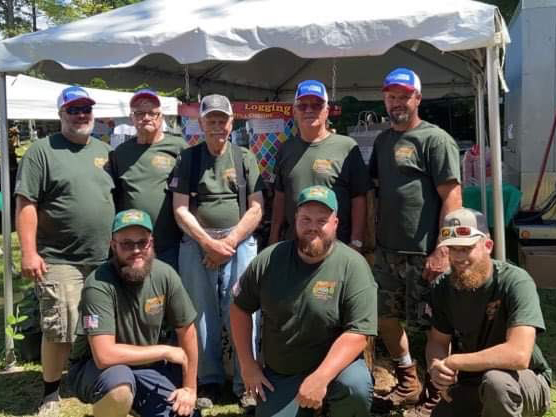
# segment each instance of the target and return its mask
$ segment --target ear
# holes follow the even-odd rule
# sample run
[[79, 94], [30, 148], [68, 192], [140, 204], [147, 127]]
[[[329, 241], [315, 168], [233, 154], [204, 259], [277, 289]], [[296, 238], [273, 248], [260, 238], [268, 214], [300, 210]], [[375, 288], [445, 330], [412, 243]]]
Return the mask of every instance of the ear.
[[111, 249], [113, 253], [116, 253], [116, 242], [112, 239], [111, 238], [110, 245]]
[[487, 237], [484, 243], [485, 248], [487, 249], [489, 254], [492, 252], [494, 245], [494, 243], [492, 239], [488, 238]]

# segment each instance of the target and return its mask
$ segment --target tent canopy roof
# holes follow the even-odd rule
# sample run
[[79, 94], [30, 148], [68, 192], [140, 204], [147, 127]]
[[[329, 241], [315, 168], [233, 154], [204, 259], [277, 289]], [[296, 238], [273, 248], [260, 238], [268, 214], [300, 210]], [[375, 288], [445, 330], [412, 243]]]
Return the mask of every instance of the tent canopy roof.
[[[396, 64], [412, 65], [415, 57], [410, 57], [416, 40], [424, 42], [415, 53], [426, 58], [421, 60], [423, 74], [441, 60], [443, 77], [439, 80], [439, 65], [427, 84], [451, 85], [470, 84], [467, 63], [443, 57], [441, 53], [458, 51], [468, 61], [475, 61], [482, 67], [480, 56], [469, 51], [492, 46], [508, 39], [507, 30], [495, 6], [468, 0], [430, 0], [418, 2], [411, 0], [398, 0], [393, 8], [390, 3], [343, 0], [340, 6], [333, 2], [320, 2], [317, 10], [314, 2], [294, 0], [148, 0], [68, 24], [34, 33], [23, 35], [0, 42], [0, 72], [23, 71], [42, 61], [54, 61], [66, 69], [79, 70], [126, 68], [136, 64], [148, 71], [165, 70], [169, 82], [174, 78], [179, 86], [183, 85], [184, 64], [190, 64], [189, 74], [197, 85], [214, 82], [253, 91], [261, 88], [261, 98], [275, 98], [295, 87], [295, 83], [303, 77], [321, 78], [329, 84], [333, 58], [345, 68], [338, 68], [338, 74], [356, 78], [350, 82], [338, 82], [337, 89], [358, 90], [371, 72], [380, 72], [380, 78]], [[368, 58], [386, 53], [395, 64], [377, 66], [377, 61]], [[120, 74], [122, 78], [133, 79], [138, 76], [136, 68], [134, 73]], [[381, 85], [379, 81], [371, 83], [375, 89]], [[57, 68], [48, 62], [44, 68]], [[361, 66], [361, 59], [368, 60]], [[70, 74], [59, 69], [58, 73]]]
[[[65, 85], [22, 75], [15, 77], [8, 76], [6, 82], [7, 86], [8, 114], [8, 119], [18, 119], [55, 120], [59, 119], [56, 100], [61, 91], [69, 85]], [[94, 112], [96, 118], [117, 118], [128, 117], [130, 113], [129, 102], [133, 93], [87, 88], [90, 95], [96, 102]], [[164, 115], [177, 115], [178, 105], [178, 99], [171, 97], [161, 97], [161, 107]]]

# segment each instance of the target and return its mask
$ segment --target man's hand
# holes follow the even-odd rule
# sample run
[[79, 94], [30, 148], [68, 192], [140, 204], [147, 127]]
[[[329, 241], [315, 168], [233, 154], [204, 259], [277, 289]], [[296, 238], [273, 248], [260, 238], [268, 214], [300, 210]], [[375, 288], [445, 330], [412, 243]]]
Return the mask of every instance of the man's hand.
[[247, 365], [241, 367], [241, 373], [245, 388], [246, 392], [255, 395], [259, 395], [263, 401], [266, 401], [266, 397], [263, 386], [266, 386], [269, 390], [273, 392], [274, 388], [273, 386], [264, 375], [260, 366], [257, 362], [253, 360]]
[[430, 367], [429, 372], [433, 384], [438, 390], [442, 392], [446, 392], [450, 386], [457, 382], [457, 370], [454, 370], [447, 366], [446, 361], [449, 357], [442, 360], [437, 359], [433, 359], [432, 363]]
[[191, 388], [185, 387], [174, 390], [166, 400], [173, 403], [172, 410], [180, 416], [188, 416], [192, 414], [194, 410], [196, 403], [197, 396], [195, 390]]
[[163, 358], [168, 362], [174, 363], [179, 365], [186, 366], [188, 359], [184, 351], [181, 347], [167, 346], [167, 350]]
[[434, 281], [440, 274], [445, 272], [449, 269], [450, 265], [449, 266], [448, 248], [444, 247], [438, 247], [426, 258], [425, 267], [423, 273], [423, 278], [429, 282]]
[[327, 391], [327, 382], [321, 377], [312, 373], [304, 379], [295, 398], [300, 407], [317, 409], [321, 407]]
[[[235, 254], [235, 248], [231, 246], [228, 242], [223, 239], [221, 240], [210, 238], [207, 241], [201, 244], [202, 248], [206, 254], [204, 262], [207, 267], [220, 265], [228, 261], [230, 257]], [[208, 264], [206, 262], [208, 259]]]
[[22, 253], [21, 265], [22, 275], [29, 278], [33, 279], [36, 281], [42, 281], [44, 276], [48, 270], [47, 265], [43, 258], [36, 252], [28, 255]]

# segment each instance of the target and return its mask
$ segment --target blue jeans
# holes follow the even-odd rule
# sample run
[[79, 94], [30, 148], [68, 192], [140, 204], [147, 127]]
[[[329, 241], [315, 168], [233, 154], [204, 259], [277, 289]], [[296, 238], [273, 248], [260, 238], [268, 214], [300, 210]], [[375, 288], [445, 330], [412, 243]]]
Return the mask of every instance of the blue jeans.
[[[225, 373], [222, 360], [222, 326], [225, 326], [231, 339], [230, 320], [229, 312], [232, 299], [232, 288], [257, 253], [257, 247], [256, 240], [251, 236], [239, 244], [233, 257], [226, 263], [215, 269], [208, 269], [203, 264], [204, 253], [198, 242], [185, 234], [180, 247], [179, 266], [181, 279], [198, 313], [196, 324], [199, 342], [199, 366], [198, 373], [199, 385], [212, 383], [223, 384], [225, 380]], [[233, 380], [233, 392], [240, 397], [244, 390], [238, 361], [234, 351], [233, 356], [234, 371]], [[258, 315], [253, 314], [253, 351], [256, 355], [258, 343], [259, 327]]]
[[[327, 393], [324, 401], [331, 417], [369, 417], [373, 390], [373, 379], [363, 359], [358, 359], [342, 370], [334, 380], [327, 386]], [[274, 388], [274, 392], [265, 388], [266, 401], [259, 400], [255, 413], [255, 417], [313, 417], [314, 409], [300, 408], [295, 399], [299, 389], [307, 374], [288, 375], [279, 374], [266, 367], [263, 372]]]
[[[129, 385], [134, 397], [132, 409], [143, 417], [174, 417], [177, 415], [172, 410], [172, 403], [167, 401], [168, 396], [178, 387], [182, 386], [182, 371], [181, 366], [159, 362], [141, 367], [132, 367], [125, 365], [117, 365], [104, 369], [97, 368], [93, 360], [89, 359], [71, 365], [68, 375], [68, 381], [77, 397], [83, 402], [93, 404], [101, 400], [105, 395], [116, 387], [122, 385]], [[200, 417], [200, 412], [196, 409], [192, 416]]]

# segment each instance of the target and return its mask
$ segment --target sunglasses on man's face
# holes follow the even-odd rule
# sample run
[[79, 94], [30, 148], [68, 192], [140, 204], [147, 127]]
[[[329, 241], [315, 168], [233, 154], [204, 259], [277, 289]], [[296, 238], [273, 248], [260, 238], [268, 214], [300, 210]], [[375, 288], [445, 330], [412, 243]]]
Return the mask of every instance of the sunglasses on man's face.
[[127, 240], [119, 241], [115, 240], [116, 243], [125, 251], [132, 251], [136, 248], [141, 251], [143, 251], [149, 248], [151, 244], [152, 240], [153, 239], [143, 239], [136, 241], [125, 239]]
[[67, 114], [72, 115], [77, 115], [81, 113], [86, 114], [90, 114], [92, 111], [92, 106], [71, 106], [69, 107], [68, 107], [64, 110]]
[[299, 103], [295, 104], [295, 108], [298, 110], [302, 112], [311, 111], [318, 111], [322, 110], [325, 106], [325, 102], [321, 102], [319, 103]]

